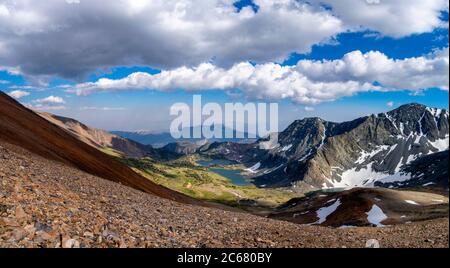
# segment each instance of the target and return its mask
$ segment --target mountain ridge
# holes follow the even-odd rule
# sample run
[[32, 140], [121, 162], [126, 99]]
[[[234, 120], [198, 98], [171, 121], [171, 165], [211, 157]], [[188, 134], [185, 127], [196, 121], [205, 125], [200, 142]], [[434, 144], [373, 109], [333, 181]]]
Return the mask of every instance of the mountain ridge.
[[158, 185], [139, 175], [126, 166], [110, 157], [97, 149], [77, 139], [66, 130], [48, 121], [29, 109], [23, 106], [15, 100], [2, 92], [0, 92], [0, 139], [8, 143], [16, 145], [45, 158], [63, 163], [99, 177], [126, 185], [142, 191], [175, 201], [193, 204], [205, 204], [181, 194]]
[[[110, 131], [110, 133], [132, 140], [145, 145], [150, 145], [156, 148], [161, 148], [168, 145], [178, 143], [184, 143], [188, 142], [193, 143], [201, 142], [205, 140], [204, 138], [185, 138], [177, 139], [173, 138], [169, 132], [162, 132], [140, 131]], [[228, 142], [249, 143], [255, 141], [256, 139], [247, 138], [250, 135], [246, 132], [239, 132], [236, 130], [232, 130], [235, 137], [241, 135], [246, 138], [217, 138], [208, 139], [208, 142]], [[202, 127], [190, 127], [189, 132], [192, 136], [193, 130]], [[227, 129], [224, 125], [218, 127], [222, 127], [222, 133], [224, 133]]]
[[401, 173], [401, 167], [407, 164], [417, 157], [448, 149], [449, 115], [447, 110], [427, 107], [421, 104], [411, 103], [383, 113], [375, 114], [340, 123], [331, 122], [315, 117], [296, 120], [283, 131], [278, 134], [278, 144], [270, 144], [266, 139], [261, 139], [247, 148], [247, 152], [242, 155], [242, 151], [235, 153], [237, 145], [221, 144], [212, 149], [205, 150], [204, 154], [211, 156], [218, 156], [241, 162], [250, 169], [250, 175], [259, 187], [291, 187], [303, 191], [333, 187], [349, 187], [373, 185], [376, 181], [383, 180], [388, 181], [407, 180], [409, 175]]
[[41, 116], [47, 120], [67, 130], [81, 140], [97, 149], [108, 148], [122, 152], [126, 157], [139, 158], [147, 156], [151, 156], [155, 154], [154, 150], [150, 146], [146, 146], [110, 133], [104, 130], [89, 127], [75, 119], [65, 117], [43, 112], [36, 112]]

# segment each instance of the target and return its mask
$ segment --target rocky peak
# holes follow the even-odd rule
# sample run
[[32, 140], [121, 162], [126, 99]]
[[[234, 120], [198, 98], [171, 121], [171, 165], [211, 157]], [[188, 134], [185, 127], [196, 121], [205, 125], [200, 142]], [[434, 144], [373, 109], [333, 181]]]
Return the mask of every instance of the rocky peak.
[[392, 131], [397, 133], [398, 135], [407, 136], [413, 135], [426, 136], [431, 139], [444, 138], [447, 133], [448, 135], [448, 110], [432, 108], [416, 103], [401, 105], [400, 107], [389, 112], [378, 115], [385, 118], [389, 121], [386, 127], [393, 127]]

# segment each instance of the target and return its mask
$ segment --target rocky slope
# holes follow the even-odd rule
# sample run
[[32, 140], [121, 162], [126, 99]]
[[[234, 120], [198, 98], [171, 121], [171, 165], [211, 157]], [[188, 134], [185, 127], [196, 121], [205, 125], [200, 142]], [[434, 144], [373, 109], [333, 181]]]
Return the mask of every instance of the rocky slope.
[[38, 114], [50, 122], [64, 129], [81, 141], [94, 147], [100, 150], [109, 149], [113, 149], [112, 153], [116, 152], [127, 158], [140, 158], [149, 157], [158, 161], [165, 161], [175, 159], [185, 154], [176, 150], [171, 150], [164, 148], [155, 148], [151, 145], [145, 145], [130, 139], [116, 135], [104, 130], [89, 127], [74, 119], [59, 116], [48, 113], [39, 112]]
[[68, 131], [80, 140], [98, 149], [109, 148], [115, 150], [124, 154], [125, 156], [135, 158], [140, 158], [148, 156], [154, 157], [158, 155], [151, 146], [146, 146], [128, 139], [112, 134], [106, 131], [89, 127], [76, 120], [47, 113], [40, 112], [38, 114], [47, 120]]
[[312, 189], [335, 187], [371, 186], [377, 183], [384, 183], [409, 180], [411, 176], [401, 172], [401, 168], [420, 156], [447, 150], [449, 142], [449, 113], [445, 110], [431, 108], [418, 104], [408, 104], [386, 113], [364, 117], [348, 122], [338, 123], [328, 122], [318, 118], [308, 118], [294, 122], [285, 130], [278, 134], [278, 144], [272, 144], [267, 140], [261, 140], [251, 145], [240, 145], [227, 143], [217, 144], [200, 150], [206, 155], [218, 157], [223, 157], [241, 162], [247, 166], [249, 174], [254, 178], [255, 183], [261, 187], [290, 187], [302, 191], [308, 191]]
[[163, 197], [182, 202], [201, 204], [200, 202], [178, 193], [158, 185], [139, 175], [123, 164], [115, 160], [93, 147], [83, 142], [62, 128], [48, 121], [20, 104], [5, 94], [0, 91], [0, 141], [11, 143], [17, 145], [45, 158], [58, 161], [97, 176], [132, 187], [136, 189]]
[[311, 224], [338, 227], [361, 226], [375, 226], [382, 227], [386, 225], [401, 224], [411, 224], [412, 222], [432, 219], [437, 218], [444, 218], [448, 217], [448, 197], [439, 194], [424, 192], [385, 189], [381, 188], [355, 188], [339, 192], [316, 192], [308, 195], [302, 198], [293, 199], [284, 205], [280, 207], [269, 216], [272, 218], [281, 219], [303, 224]]
[[369, 239], [377, 239], [382, 247], [448, 247], [448, 218], [405, 225], [390, 226], [383, 228], [357, 228], [339, 229], [316, 226], [307, 226], [270, 219], [265, 219], [251, 215], [183, 204], [154, 196], [123, 185], [99, 178], [58, 162], [45, 159], [15, 146], [0, 141], [0, 247], [364, 247]]

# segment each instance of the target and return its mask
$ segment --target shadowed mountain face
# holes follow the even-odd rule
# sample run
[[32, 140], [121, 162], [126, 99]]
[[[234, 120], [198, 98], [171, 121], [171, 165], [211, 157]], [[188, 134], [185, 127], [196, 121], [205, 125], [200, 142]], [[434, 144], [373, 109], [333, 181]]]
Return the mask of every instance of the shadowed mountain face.
[[88, 173], [152, 194], [169, 199], [187, 203], [201, 203], [188, 197], [155, 184], [137, 174], [129, 168], [93, 147], [76, 138], [73, 134], [62, 128], [46, 120], [32, 111], [26, 108], [5, 94], [0, 91], [0, 140], [17, 145], [31, 152], [48, 159], [57, 161], [77, 168]]
[[349, 122], [338, 123], [328, 122], [318, 118], [308, 118], [294, 122], [285, 130], [278, 134], [278, 144], [271, 144], [266, 140], [261, 140], [251, 145], [240, 145], [225, 143], [216, 145], [203, 151], [206, 155], [226, 158], [239, 161], [249, 167], [249, 172], [256, 184], [262, 187], [292, 187], [305, 192], [314, 188], [371, 186], [377, 183], [387, 183], [397, 181], [406, 181], [412, 177], [407, 170], [402, 171], [402, 167], [419, 157], [448, 149], [449, 139], [449, 113], [445, 110], [431, 108], [418, 104], [408, 104], [386, 113], [359, 118]]
[[406, 174], [410, 174], [411, 178], [406, 181], [386, 183], [375, 183], [375, 186], [386, 187], [404, 188], [419, 187], [430, 187], [434, 188], [436, 187], [443, 188], [448, 190], [449, 186], [449, 176], [448, 172], [449, 166], [448, 167], [449, 159], [449, 150], [419, 157], [403, 167], [402, 172]]

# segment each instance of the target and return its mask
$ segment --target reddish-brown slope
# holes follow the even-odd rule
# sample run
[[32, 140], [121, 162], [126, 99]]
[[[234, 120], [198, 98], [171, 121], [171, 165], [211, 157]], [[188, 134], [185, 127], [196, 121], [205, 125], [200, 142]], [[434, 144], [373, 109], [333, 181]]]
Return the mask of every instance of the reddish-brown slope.
[[155, 184], [137, 174], [128, 167], [89, 145], [77, 139], [63, 129], [49, 122], [32, 111], [21, 105], [13, 99], [0, 91], [0, 140], [17, 145], [48, 159], [55, 160], [75, 167], [88, 173], [116, 182], [165, 198], [181, 202], [188, 203], [199, 204], [200, 202], [181, 194]]

